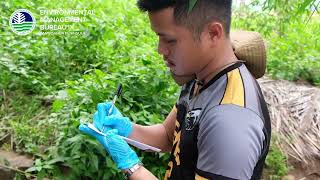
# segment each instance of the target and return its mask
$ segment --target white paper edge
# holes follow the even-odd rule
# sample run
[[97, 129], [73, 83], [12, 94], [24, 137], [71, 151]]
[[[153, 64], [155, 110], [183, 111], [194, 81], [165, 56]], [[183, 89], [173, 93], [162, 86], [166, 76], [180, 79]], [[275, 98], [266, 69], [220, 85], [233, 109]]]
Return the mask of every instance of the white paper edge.
[[[138, 141], [133, 140], [133, 139], [128, 138], [118, 135], [123, 139], [129, 144], [138, 148], [142, 150], [149, 150], [157, 152], [161, 152], [161, 149], [145, 144]], [[107, 135], [103, 133], [96, 128], [93, 124], [89, 123], [85, 125], [87, 125], [87, 127], [88, 127], [96, 132], [101, 135], [105, 136]]]

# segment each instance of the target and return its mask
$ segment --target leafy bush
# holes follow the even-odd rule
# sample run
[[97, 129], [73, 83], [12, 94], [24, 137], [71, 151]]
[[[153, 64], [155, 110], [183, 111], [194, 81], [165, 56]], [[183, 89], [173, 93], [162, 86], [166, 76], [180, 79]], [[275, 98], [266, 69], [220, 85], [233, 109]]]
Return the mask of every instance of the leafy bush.
[[268, 177], [267, 178], [271, 180], [279, 180], [284, 176], [288, 174], [289, 168], [287, 164], [287, 158], [285, 154], [278, 148], [280, 147], [276, 145], [279, 144], [280, 139], [278, 138], [276, 134], [273, 134], [273, 139], [272, 137], [271, 146], [268, 155], [266, 159], [266, 163], [267, 173], [266, 173]]
[[[40, 94], [35, 107], [42, 107], [41, 102], [42, 96], [48, 94], [58, 94], [56, 90], [60, 89], [59, 94], [67, 94], [65, 98], [58, 98], [53, 102], [51, 111], [45, 107], [31, 112], [34, 116], [42, 110], [46, 111], [43, 116], [36, 118], [29, 117], [23, 118], [25, 111], [21, 109], [16, 110], [9, 108], [17, 119], [11, 119], [9, 126], [14, 130], [17, 149], [28, 153], [34, 154], [36, 159], [34, 166], [27, 171], [38, 173], [39, 177], [48, 176], [59, 178], [62, 174], [74, 179], [81, 177], [105, 179], [122, 177], [102, 148], [96, 141], [80, 133], [77, 128], [80, 122], [91, 121], [96, 104], [112, 97], [118, 82], [123, 83], [123, 94], [117, 103], [118, 108], [133, 121], [142, 124], [152, 124], [161, 122], [169, 112], [177, 97], [178, 89], [167, 73], [162, 61], [155, 51], [156, 39], [150, 29], [145, 15], [141, 14], [132, 2], [111, 1], [86, 4], [64, 3], [49, 4], [43, 1], [38, 1], [37, 10], [26, 1], [11, 5], [2, 1], [1, 7], [8, 7], [3, 16], [8, 17], [19, 5], [33, 12], [46, 7], [50, 9], [61, 7], [95, 9], [97, 15], [89, 19], [89, 21], [79, 26], [88, 33], [83, 38], [75, 37], [58, 37], [51, 38], [32, 35], [24, 38], [16, 36], [6, 29], [2, 29], [2, 33], [8, 35], [8, 44], [2, 41], [5, 56], [1, 60], [1, 73], [5, 75], [1, 80], [1, 89], [17, 91], [18, 96], [28, 96], [13, 107], [19, 108], [25, 103], [29, 105], [25, 99], [36, 98], [35, 94]], [[163, 176], [166, 166], [168, 155], [138, 152], [146, 166], [159, 177]], [[19, 89], [28, 91], [18, 93]], [[31, 47], [28, 51], [25, 47]], [[3, 116], [9, 115], [4, 112]]]
[[[116, 87], [115, 83], [121, 81], [123, 84], [123, 94], [117, 103], [117, 107], [122, 110], [123, 114], [129, 117], [134, 122], [141, 124], [152, 124], [161, 122], [169, 112], [176, 99], [177, 87], [167, 81], [170, 77], [163, 71], [159, 71], [157, 66], [146, 66], [136, 73], [132, 71], [132, 68], [136, 69], [143, 66], [141, 65], [123, 66], [118, 72], [107, 72], [106, 74], [101, 71], [96, 69], [85, 75], [80, 79], [73, 81], [68, 81], [65, 90], [68, 95], [66, 99], [59, 100], [62, 105], [50, 115], [55, 115], [53, 120], [50, 120], [50, 125], [58, 124], [54, 126], [56, 134], [51, 134], [58, 138], [55, 145], [49, 148], [42, 161], [34, 166], [28, 171], [35, 171], [55, 176], [59, 176], [61, 172], [61, 164], [68, 168], [68, 173], [70, 177], [79, 178], [80, 176], [105, 178], [106, 177], [118, 178], [122, 175], [116, 170], [114, 165], [108, 157], [100, 145], [93, 139], [80, 133], [77, 129], [80, 122], [87, 122], [92, 121], [92, 116], [96, 104], [112, 98], [112, 93]], [[167, 155], [150, 153], [145, 153], [139, 152], [145, 165], [159, 177], [163, 176], [166, 166]], [[158, 73], [158, 76], [150, 76], [151, 73]]]

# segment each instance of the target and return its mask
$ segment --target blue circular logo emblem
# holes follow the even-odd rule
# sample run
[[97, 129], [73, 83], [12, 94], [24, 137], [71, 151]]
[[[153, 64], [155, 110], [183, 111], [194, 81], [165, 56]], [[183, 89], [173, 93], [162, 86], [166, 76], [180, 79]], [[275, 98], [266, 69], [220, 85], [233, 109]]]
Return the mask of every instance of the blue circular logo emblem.
[[33, 30], [35, 27], [35, 23], [36, 23], [35, 19], [32, 15], [31, 12], [25, 9], [18, 9], [11, 15], [9, 23], [12, 30], [14, 32], [19, 35], [26, 35], [33, 31]]

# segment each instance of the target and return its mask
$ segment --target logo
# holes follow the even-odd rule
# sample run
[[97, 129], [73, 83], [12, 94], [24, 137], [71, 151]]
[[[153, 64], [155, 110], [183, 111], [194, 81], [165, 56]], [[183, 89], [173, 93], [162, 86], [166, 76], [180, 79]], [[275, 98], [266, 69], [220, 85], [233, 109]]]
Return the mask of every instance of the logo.
[[36, 23], [35, 19], [32, 15], [31, 12], [25, 9], [18, 9], [11, 15], [9, 23], [12, 30], [14, 32], [19, 35], [26, 35], [33, 31], [33, 30], [35, 27], [35, 23]]
[[196, 108], [198, 109], [194, 109], [190, 111], [189, 110], [186, 116], [186, 130], [192, 130], [198, 121], [200, 117], [201, 111], [202, 109], [200, 108]]

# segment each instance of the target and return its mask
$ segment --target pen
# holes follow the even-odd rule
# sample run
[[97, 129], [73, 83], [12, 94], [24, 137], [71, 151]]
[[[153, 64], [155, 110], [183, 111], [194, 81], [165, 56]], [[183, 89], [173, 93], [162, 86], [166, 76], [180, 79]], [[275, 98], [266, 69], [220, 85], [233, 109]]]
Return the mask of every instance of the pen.
[[118, 86], [117, 91], [115, 94], [115, 95], [112, 101], [112, 104], [109, 110], [108, 115], [109, 116], [111, 114], [114, 107], [114, 105], [117, 99], [121, 94], [122, 90], [122, 85], [121, 82]]
[[[112, 111], [114, 107], [114, 105], [118, 97], [121, 95], [122, 91], [122, 85], [123, 84], [119, 83], [117, 90], [112, 101], [112, 103], [107, 115], [107, 116], [111, 115]], [[106, 126], [102, 126], [102, 130], [100, 131], [103, 131], [105, 127]]]

